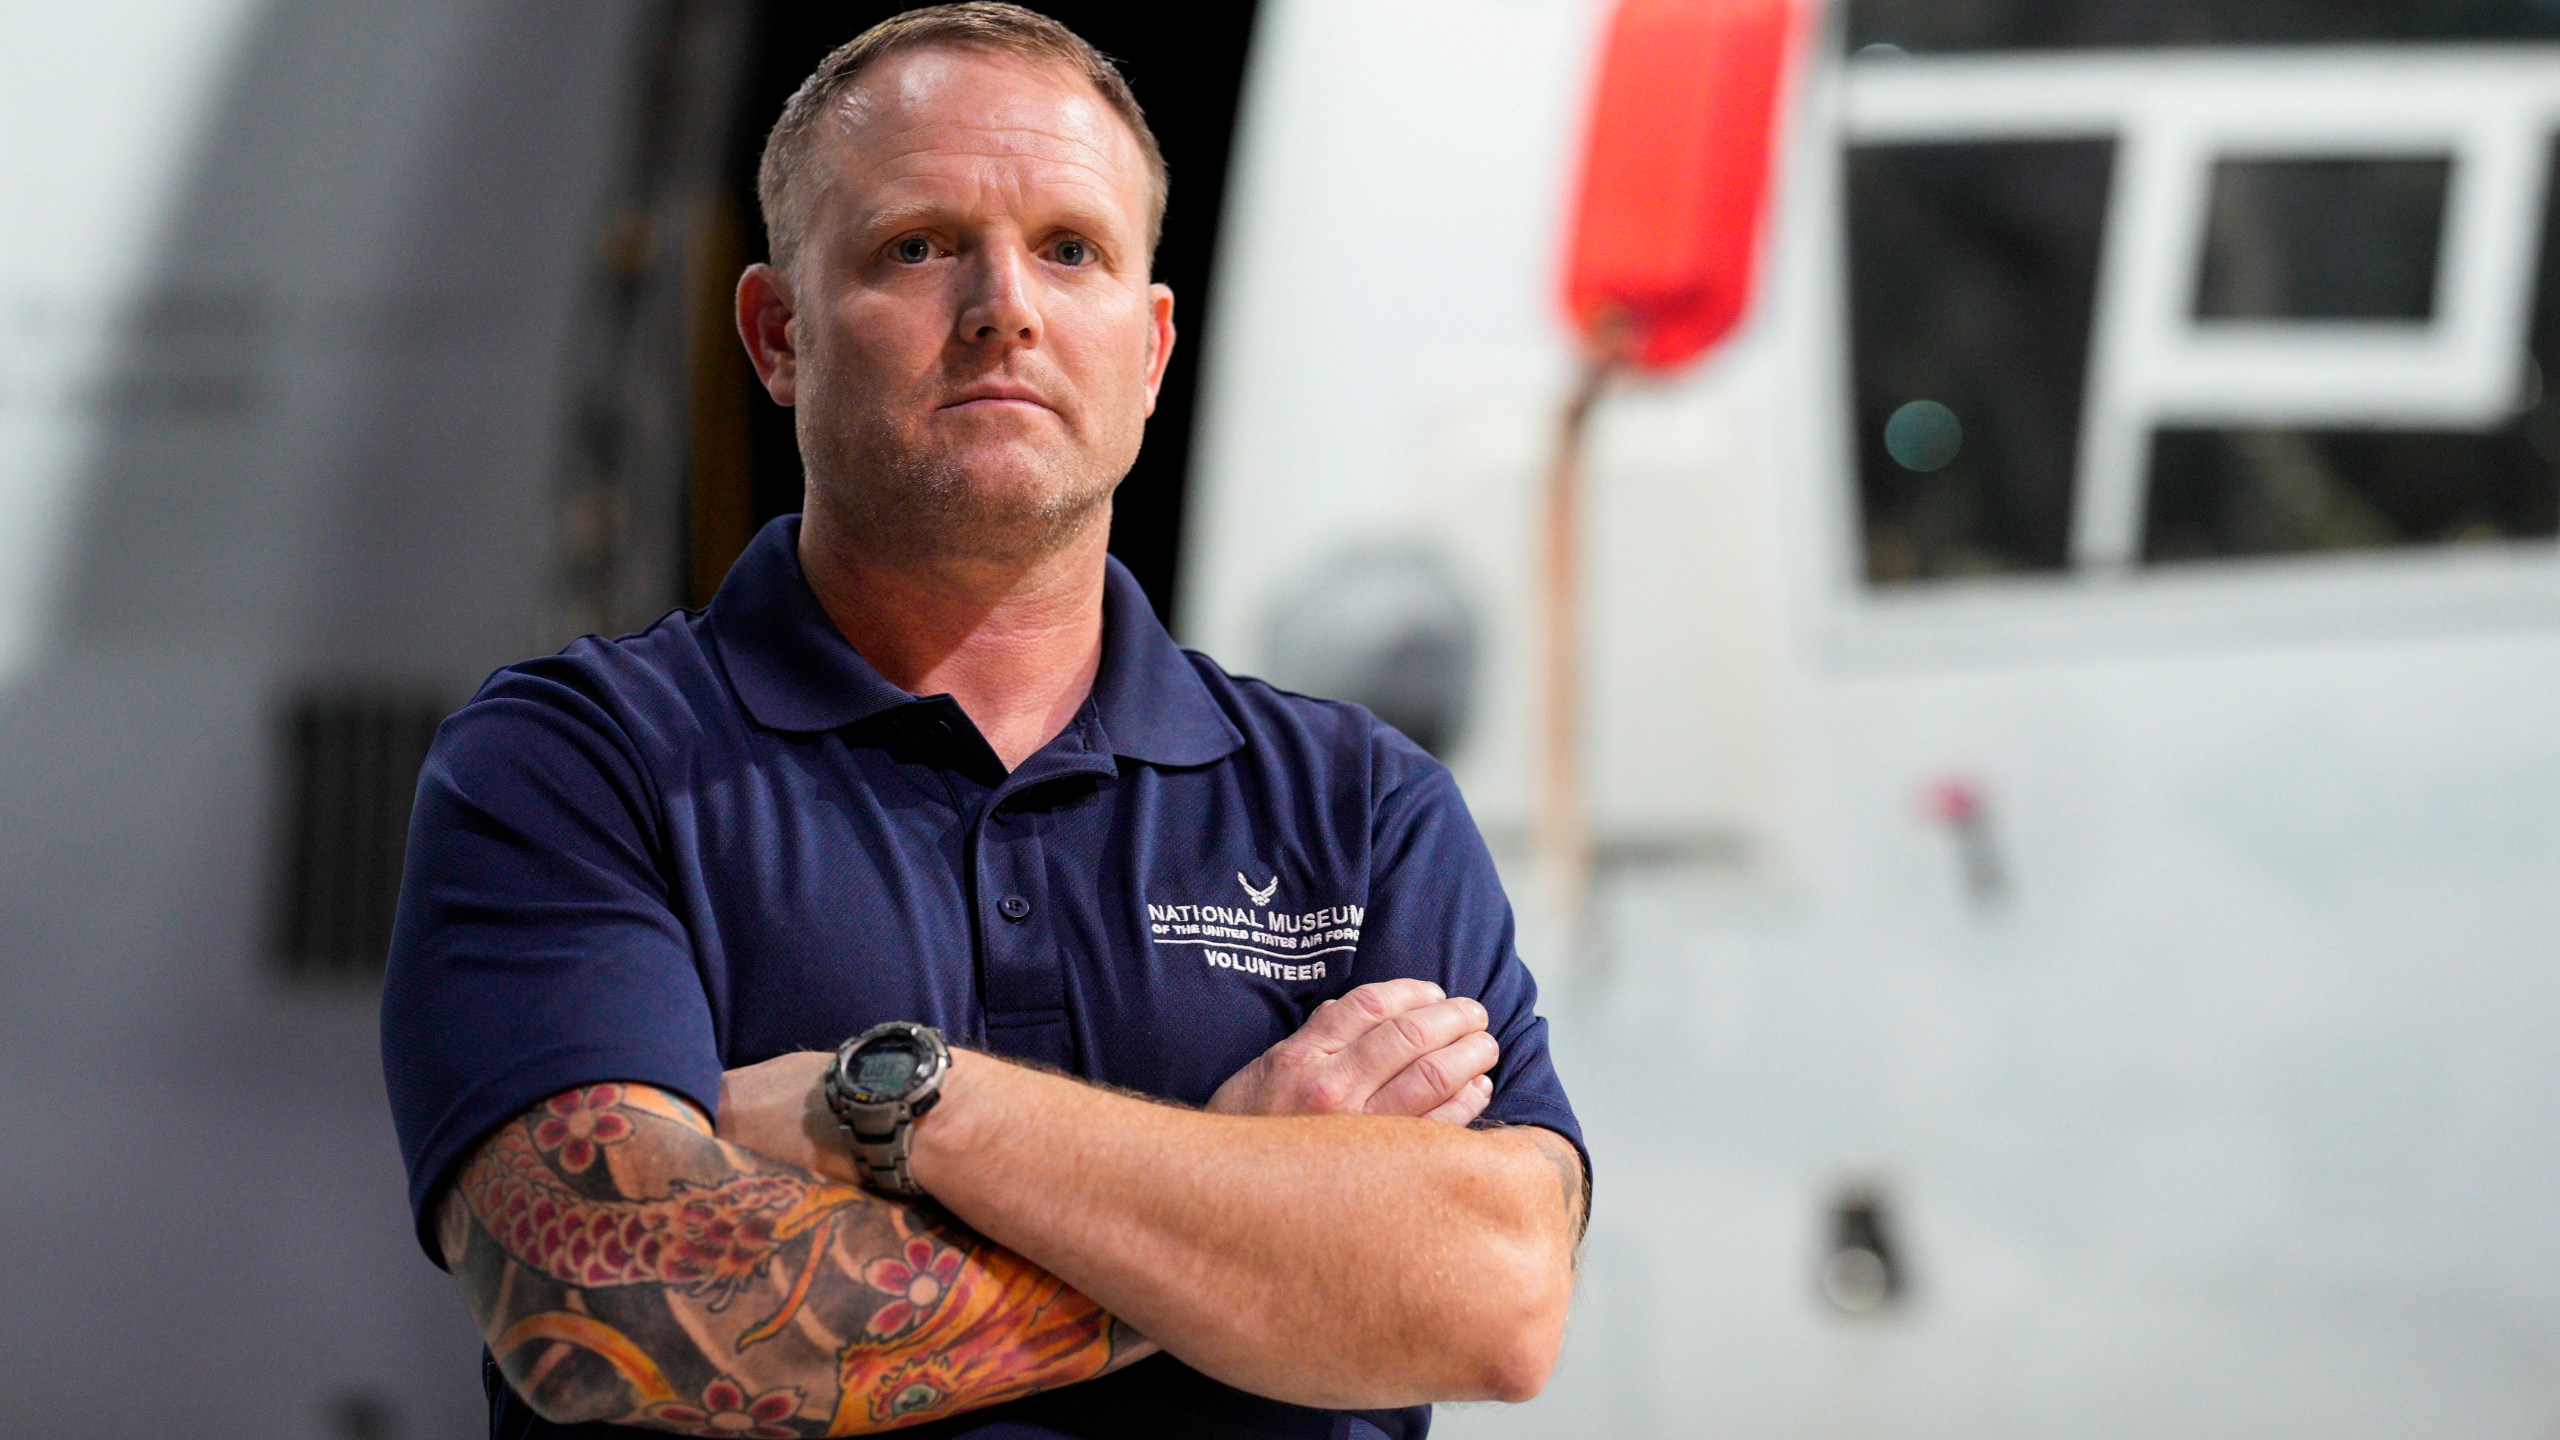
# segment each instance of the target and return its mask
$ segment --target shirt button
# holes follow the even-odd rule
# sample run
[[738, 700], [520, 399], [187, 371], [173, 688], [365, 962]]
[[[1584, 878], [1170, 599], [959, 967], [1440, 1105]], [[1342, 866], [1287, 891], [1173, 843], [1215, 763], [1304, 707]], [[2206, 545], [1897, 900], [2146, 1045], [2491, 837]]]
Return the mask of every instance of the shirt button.
[[1021, 895], [1008, 895], [999, 902], [998, 909], [1005, 918], [1012, 921], [1021, 921], [1028, 916], [1032, 908], [1030, 901]]

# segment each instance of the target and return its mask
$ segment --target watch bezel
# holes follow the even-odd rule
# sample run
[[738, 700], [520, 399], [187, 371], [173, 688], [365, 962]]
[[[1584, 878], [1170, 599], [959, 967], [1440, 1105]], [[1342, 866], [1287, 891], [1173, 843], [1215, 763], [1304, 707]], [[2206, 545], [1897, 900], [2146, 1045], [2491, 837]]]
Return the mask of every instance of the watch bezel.
[[[847, 1110], [877, 1113], [905, 1107], [910, 1116], [922, 1114], [931, 1104], [950, 1065], [949, 1045], [935, 1028], [913, 1021], [892, 1021], [873, 1026], [840, 1044], [826, 1077], [828, 1097], [840, 1120], [851, 1126], [856, 1117]], [[859, 1059], [865, 1049], [889, 1038], [899, 1040], [916, 1052], [919, 1063], [916, 1073], [897, 1094], [884, 1094], [863, 1088], [854, 1078]]]

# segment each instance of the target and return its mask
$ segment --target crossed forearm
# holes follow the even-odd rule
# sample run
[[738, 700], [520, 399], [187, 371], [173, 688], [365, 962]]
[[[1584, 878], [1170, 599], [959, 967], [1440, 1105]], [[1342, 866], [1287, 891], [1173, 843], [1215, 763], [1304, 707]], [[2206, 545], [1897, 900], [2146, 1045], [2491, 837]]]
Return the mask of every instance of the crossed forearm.
[[[1311, 1405], [1361, 1408], [1461, 1398], [1522, 1398], [1539, 1388], [1558, 1348], [1586, 1193], [1578, 1152], [1556, 1133], [1531, 1127], [1486, 1133], [1462, 1129], [1486, 1106], [1499, 1049], [1485, 1033], [1482, 1005], [1415, 980], [1364, 985], [1318, 1007], [1305, 1025], [1224, 1084], [1203, 1113], [1147, 1101], [967, 1052], [958, 1055], [940, 1106], [917, 1124], [917, 1176], [954, 1214], [1071, 1283], [1200, 1370], [1251, 1392]], [[817, 1085], [828, 1056], [807, 1052], [728, 1072], [721, 1097], [721, 1136], [849, 1184], [853, 1170]]]
[[704, 1433], [861, 1434], [955, 1413], [1100, 1375], [1154, 1351], [1141, 1329], [1208, 1374], [1267, 1396], [1316, 1406], [1369, 1407], [1458, 1398], [1523, 1398], [1541, 1385], [1559, 1342], [1584, 1194], [1577, 1152], [1550, 1131], [1463, 1131], [1491, 1094], [1482, 1007], [1397, 980], [1351, 991], [1222, 1087], [1207, 1113], [1163, 1105], [968, 1053], [956, 1061], [941, 1105], [916, 1127], [917, 1175], [961, 1221], [861, 1192], [815, 1085], [825, 1054], [787, 1055], [725, 1076], [717, 1136], [693, 1106], [644, 1085], [601, 1085], [564, 1093], [484, 1141], [438, 1206], [442, 1250], [510, 1382], [544, 1417]]
[[597, 1420], [698, 1434], [751, 1425], [764, 1434], [849, 1435], [885, 1430], [1090, 1378], [1153, 1351], [1092, 1301], [1011, 1252], [955, 1224], [719, 1141], [690, 1105], [646, 1086], [601, 1085], [570, 1092], [498, 1131], [475, 1152], [438, 1210], [441, 1245], [486, 1339], [518, 1394], [554, 1422]]
[[1542, 1385], [1559, 1343], [1570, 1290], [1580, 1197], [1579, 1158], [1562, 1138], [1544, 1130], [1470, 1131], [1417, 1119], [1355, 1114], [1274, 1118], [1211, 1114], [1158, 1105], [970, 1053], [956, 1057], [941, 1106], [918, 1124], [913, 1163], [919, 1182], [972, 1227], [1038, 1262], [1196, 1368], [1252, 1392], [1319, 1407], [1364, 1408], [1458, 1399], [1523, 1399]]

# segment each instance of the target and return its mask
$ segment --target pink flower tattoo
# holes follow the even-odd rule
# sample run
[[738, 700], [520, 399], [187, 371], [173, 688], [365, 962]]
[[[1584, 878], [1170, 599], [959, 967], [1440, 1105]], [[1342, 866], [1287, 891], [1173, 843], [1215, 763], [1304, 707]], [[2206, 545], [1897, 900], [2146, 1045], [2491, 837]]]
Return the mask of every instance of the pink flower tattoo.
[[672, 1401], [655, 1402], [648, 1411], [653, 1420], [698, 1437], [749, 1437], [753, 1440], [791, 1440], [795, 1432], [778, 1424], [796, 1416], [803, 1399], [797, 1388], [778, 1388], [750, 1397], [738, 1383], [724, 1377], [705, 1386], [699, 1406]]
[[626, 1094], [621, 1084], [606, 1083], [558, 1095], [549, 1100], [531, 1133], [536, 1146], [547, 1154], [554, 1153], [563, 1172], [582, 1174], [595, 1162], [600, 1148], [627, 1141], [635, 1131], [630, 1119], [618, 1110]]
[[932, 1311], [949, 1290], [964, 1261], [958, 1249], [936, 1247], [929, 1238], [919, 1236], [908, 1240], [903, 1260], [894, 1258], [875, 1259], [860, 1272], [864, 1283], [894, 1297], [867, 1320], [866, 1329], [873, 1337], [893, 1337], [913, 1327]]

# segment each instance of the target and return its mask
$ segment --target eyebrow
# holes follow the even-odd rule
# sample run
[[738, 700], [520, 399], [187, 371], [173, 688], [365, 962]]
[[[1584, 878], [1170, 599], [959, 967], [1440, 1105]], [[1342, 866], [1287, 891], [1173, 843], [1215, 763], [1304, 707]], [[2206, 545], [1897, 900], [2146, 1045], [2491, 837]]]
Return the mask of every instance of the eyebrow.
[[872, 210], [862, 216], [856, 228], [858, 232], [866, 233], [901, 228], [916, 222], [940, 218], [948, 213], [943, 206], [931, 202], [918, 201], [888, 204]]
[[[867, 237], [921, 223], [949, 219], [953, 212], [941, 203], [921, 200], [888, 203], [871, 210], [862, 216], [854, 228], [854, 233]], [[1093, 239], [1114, 236], [1117, 224], [1106, 212], [1088, 206], [1070, 203], [1054, 207], [1050, 225], [1076, 231]]]

